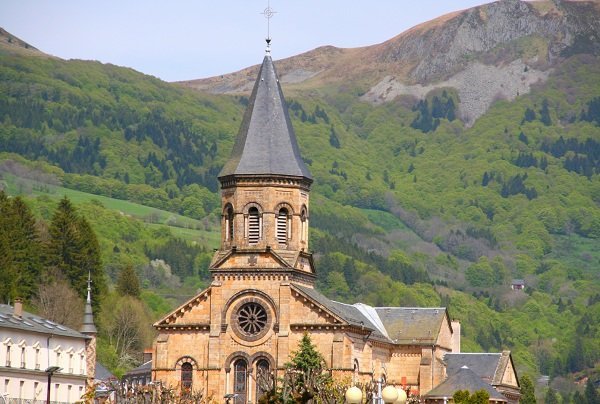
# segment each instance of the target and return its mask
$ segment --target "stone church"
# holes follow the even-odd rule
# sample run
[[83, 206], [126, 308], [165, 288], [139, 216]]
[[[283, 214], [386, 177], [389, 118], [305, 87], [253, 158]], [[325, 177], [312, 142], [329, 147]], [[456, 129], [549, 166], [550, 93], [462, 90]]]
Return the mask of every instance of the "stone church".
[[388, 383], [409, 387], [414, 392], [425, 394], [446, 378], [445, 354], [460, 352], [460, 324], [450, 319], [446, 308], [372, 307], [359, 303], [353, 305], [332, 301], [315, 289], [316, 270], [309, 247], [310, 189], [313, 179], [301, 156], [277, 74], [267, 48], [231, 156], [219, 176], [222, 205], [221, 244], [210, 265], [213, 280], [209, 287], [154, 324], [158, 334], [153, 347], [152, 379], [167, 385], [202, 391], [220, 401], [226, 394], [236, 394], [235, 403], [256, 403], [262, 392], [256, 382], [256, 374], [270, 371], [280, 377], [303, 335], [307, 332], [325, 358], [327, 367], [335, 377], [361, 381], [384, 378]]

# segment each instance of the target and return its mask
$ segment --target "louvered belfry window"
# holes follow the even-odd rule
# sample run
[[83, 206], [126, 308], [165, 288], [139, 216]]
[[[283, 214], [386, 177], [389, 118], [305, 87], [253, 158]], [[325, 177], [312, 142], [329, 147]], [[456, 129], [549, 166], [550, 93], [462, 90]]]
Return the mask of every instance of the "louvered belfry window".
[[288, 236], [288, 210], [284, 208], [279, 210], [277, 217], [277, 226], [276, 236], [279, 243], [284, 244], [287, 242]]
[[260, 237], [260, 220], [259, 213], [257, 208], [254, 207], [249, 209], [248, 214], [248, 240], [249, 244], [258, 244]]

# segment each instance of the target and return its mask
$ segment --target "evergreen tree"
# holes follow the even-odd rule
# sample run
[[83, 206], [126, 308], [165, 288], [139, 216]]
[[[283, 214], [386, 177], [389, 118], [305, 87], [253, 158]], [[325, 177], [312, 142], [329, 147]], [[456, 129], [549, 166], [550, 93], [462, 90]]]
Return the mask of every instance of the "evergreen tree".
[[0, 276], [0, 299], [8, 301], [18, 297], [27, 298], [31, 297], [39, 280], [41, 271], [40, 250], [40, 242], [34, 217], [27, 206], [20, 197], [10, 199], [0, 190], [0, 266], [2, 274]]
[[329, 139], [330, 145], [338, 149], [342, 146], [341, 145], [339, 139], [333, 126], [333, 124], [330, 129], [330, 137]]
[[308, 333], [305, 333], [300, 342], [298, 351], [293, 352], [293, 355], [291, 361], [288, 365], [289, 368], [306, 373], [309, 372], [315, 372], [320, 373], [324, 367], [324, 359], [321, 353], [317, 349], [309, 337]]
[[131, 265], [126, 265], [121, 271], [117, 283], [117, 290], [120, 295], [125, 296], [131, 296], [136, 298], [140, 298], [140, 286], [139, 279], [135, 271]]
[[105, 288], [104, 278], [101, 265], [99, 245], [96, 237], [87, 220], [78, 216], [69, 199], [64, 197], [59, 203], [49, 227], [49, 239], [46, 246], [46, 263], [49, 268], [54, 268], [64, 275], [74, 289], [78, 292], [81, 297], [86, 297], [86, 285], [88, 274], [92, 275], [92, 285], [94, 297], [93, 302], [94, 310], [98, 311], [100, 306], [100, 298]]
[[550, 387], [546, 393], [544, 400], [545, 404], [559, 404], [558, 397], [555, 391], [551, 388]]
[[547, 99], [544, 99], [542, 103], [542, 107], [540, 111], [540, 120], [544, 125], [549, 126], [553, 123], [550, 117], [549, 108], [549, 103]]
[[534, 385], [529, 375], [525, 375], [520, 380], [521, 391], [521, 395], [520, 404], [536, 404], [535, 389]]
[[596, 389], [591, 377], [589, 377], [587, 381], [584, 394], [585, 396], [586, 404], [600, 404], [600, 398], [597, 389]]

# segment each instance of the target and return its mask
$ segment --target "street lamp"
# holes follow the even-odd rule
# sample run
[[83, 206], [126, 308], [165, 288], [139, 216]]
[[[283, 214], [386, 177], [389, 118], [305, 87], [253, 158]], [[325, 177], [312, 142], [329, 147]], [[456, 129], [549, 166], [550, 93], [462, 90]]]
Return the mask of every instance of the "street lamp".
[[46, 369], [45, 372], [48, 376], [47, 387], [47, 399], [45, 403], [50, 404], [51, 382], [52, 375], [56, 372], [61, 370], [63, 369], [57, 366], [51, 366]]
[[388, 385], [382, 390], [381, 397], [386, 404], [388, 403], [392, 404], [395, 403], [398, 398], [399, 394], [397, 389], [393, 386], [392, 385]]
[[348, 388], [345, 394], [346, 402], [349, 404], [358, 404], [362, 403], [363, 394], [361, 389], [355, 386]]
[[400, 388], [397, 388], [398, 396], [397, 400], [393, 403], [396, 404], [405, 404], [407, 400], [407, 395], [404, 389]]

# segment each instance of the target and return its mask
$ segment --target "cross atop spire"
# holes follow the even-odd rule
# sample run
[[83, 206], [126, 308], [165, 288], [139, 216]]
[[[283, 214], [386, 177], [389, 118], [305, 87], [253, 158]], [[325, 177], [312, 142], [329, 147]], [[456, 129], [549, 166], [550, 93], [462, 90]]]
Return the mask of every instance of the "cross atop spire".
[[269, 45], [271, 40], [270, 33], [270, 20], [277, 12], [273, 10], [270, 6], [270, 0], [268, 0], [268, 3], [267, 8], [264, 9], [262, 13], [267, 20], [267, 39], [266, 37], [267, 45], [267, 49], [269, 49]]

